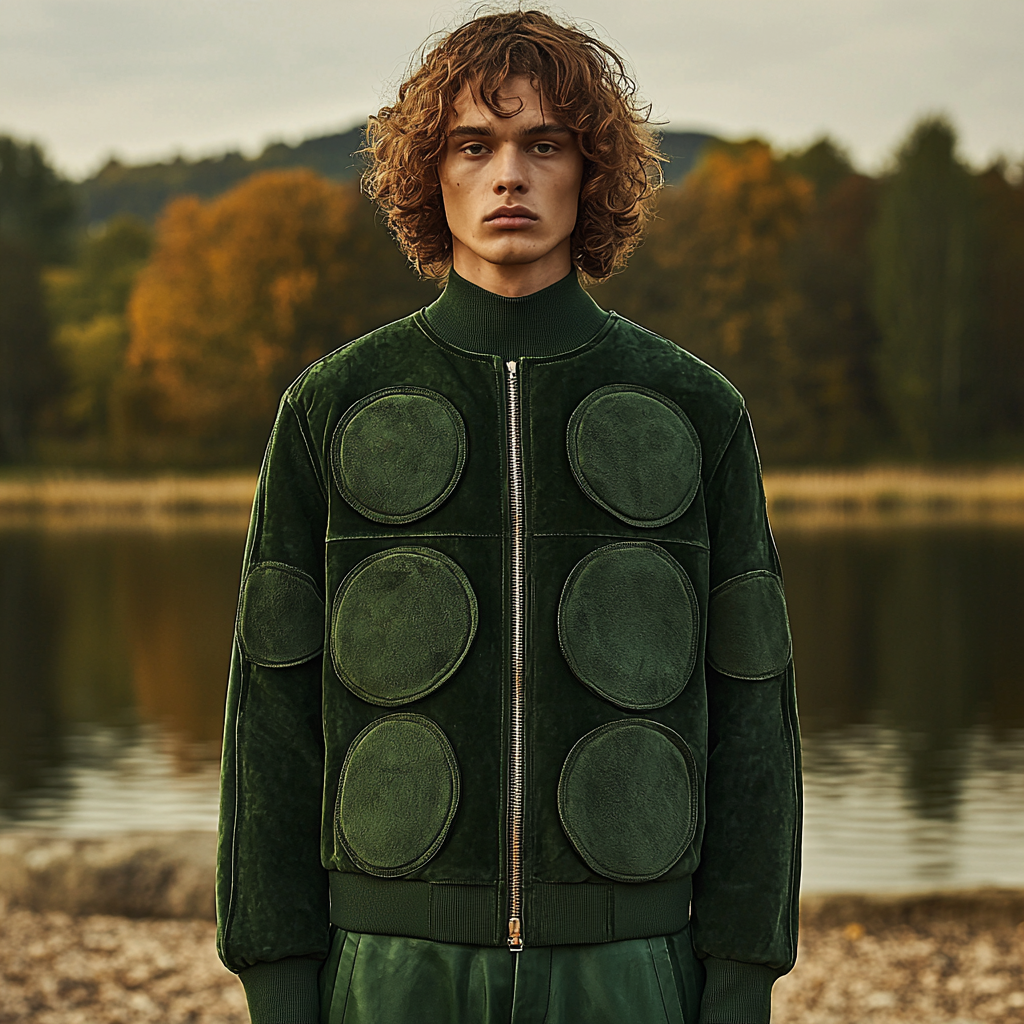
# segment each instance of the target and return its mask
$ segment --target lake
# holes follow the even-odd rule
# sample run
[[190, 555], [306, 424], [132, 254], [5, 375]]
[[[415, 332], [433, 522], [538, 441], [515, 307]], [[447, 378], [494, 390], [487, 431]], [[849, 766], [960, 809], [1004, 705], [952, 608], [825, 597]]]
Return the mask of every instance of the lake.
[[[793, 628], [804, 745], [806, 809], [804, 891], [918, 890], [993, 884], [1024, 887], [1024, 528], [777, 529]], [[243, 537], [236, 529], [144, 531], [0, 529], [0, 828], [38, 828], [82, 835], [127, 830], [214, 829], [222, 704]]]

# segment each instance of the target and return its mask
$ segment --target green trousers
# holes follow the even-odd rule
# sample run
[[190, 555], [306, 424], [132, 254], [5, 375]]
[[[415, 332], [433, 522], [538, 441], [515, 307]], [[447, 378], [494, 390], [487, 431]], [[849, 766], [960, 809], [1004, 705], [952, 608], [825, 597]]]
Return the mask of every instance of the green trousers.
[[688, 930], [666, 937], [620, 941], [608, 944], [527, 948], [516, 955], [502, 948], [447, 944], [424, 940], [336, 931], [321, 976], [321, 1024], [696, 1024], [705, 970], [693, 952]]

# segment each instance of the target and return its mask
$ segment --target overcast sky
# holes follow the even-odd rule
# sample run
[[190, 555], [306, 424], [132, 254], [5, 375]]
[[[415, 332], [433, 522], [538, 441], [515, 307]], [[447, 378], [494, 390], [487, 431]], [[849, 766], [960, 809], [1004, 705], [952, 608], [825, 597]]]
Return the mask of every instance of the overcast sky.
[[[428, 0], [0, 0], [0, 131], [40, 141], [61, 170], [78, 176], [94, 171], [110, 153], [128, 161], [213, 153], [232, 147], [255, 153], [270, 139], [291, 141], [348, 127], [387, 100], [425, 35], [459, 23], [470, 5]], [[708, 130], [731, 137], [758, 134], [786, 148], [805, 143], [826, 130], [847, 146], [863, 168], [876, 170], [920, 114], [946, 111], [959, 129], [964, 155], [979, 164], [1002, 152], [1015, 161], [1024, 156], [1024, 0], [577, 0], [546, 9], [591, 26], [626, 54], [656, 115], [676, 127]]]

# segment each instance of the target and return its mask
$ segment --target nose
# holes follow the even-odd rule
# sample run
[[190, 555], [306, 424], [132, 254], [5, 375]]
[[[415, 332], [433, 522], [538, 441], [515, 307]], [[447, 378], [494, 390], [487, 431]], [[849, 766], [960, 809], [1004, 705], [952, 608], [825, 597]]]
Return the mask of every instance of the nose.
[[518, 146], [512, 141], [499, 147], [491, 166], [494, 172], [493, 189], [497, 195], [514, 194], [522, 195], [528, 191], [529, 186], [526, 162]]

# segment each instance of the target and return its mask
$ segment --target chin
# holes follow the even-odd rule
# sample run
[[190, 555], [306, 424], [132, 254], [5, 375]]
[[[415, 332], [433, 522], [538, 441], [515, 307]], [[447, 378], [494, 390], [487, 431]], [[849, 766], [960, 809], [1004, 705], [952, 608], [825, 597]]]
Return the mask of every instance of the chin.
[[553, 250], [549, 249], [540, 250], [534, 249], [525, 250], [515, 246], [495, 252], [479, 254], [489, 262], [498, 266], [515, 266], [528, 265], [544, 258]]

